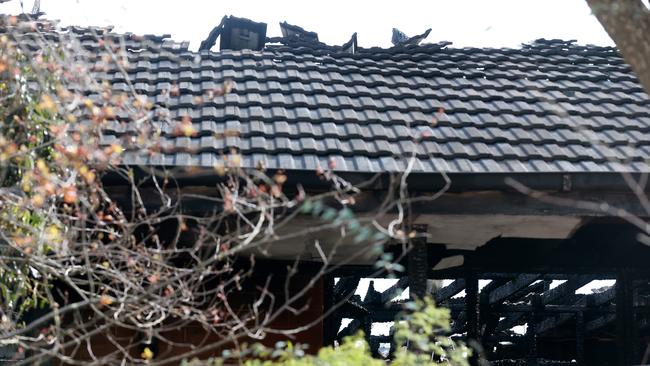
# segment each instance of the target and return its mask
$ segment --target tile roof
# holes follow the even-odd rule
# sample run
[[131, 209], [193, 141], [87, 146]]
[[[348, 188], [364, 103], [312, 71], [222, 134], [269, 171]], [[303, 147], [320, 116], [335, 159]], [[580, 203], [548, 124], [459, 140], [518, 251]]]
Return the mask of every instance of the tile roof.
[[[263, 51], [189, 51], [187, 43], [175, 43], [158, 36], [110, 35], [122, 38], [129, 58], [128, 76], [135, 90], [168, 110], [171, 121], [189, 115], [198, 134], [193, 137], [176, 136], [170, 123], [160, 122], [163, 135], [164, 153], [148, 156], [127, 150], [124, 162], [133, 164], [212, 167], [231, 148], [240, 150], [243, 166], [255, 167], [260, 160], [269, 168], [312, 170], [335, 159], [337, 171], [379, 172], [404, 170], [409, 156], [416, 156], [414, 170], [424, 172], [488, 173], [563, 172], [650, 172], [650, 100], [614, 47], [585, 46], [558, 40], [539, 40], [519, 48], [453, 48], [444, 43], [402, 47], [360, 49], [354, 54], [344, 53], [335, 47], [316, 48], [305, 45], [268, 45]], [[115, 92], [130, 90], [125, 76], [116, 70], [96, 72], [95, 77], [110, 82]], [[106, 127], [106, 144], [129, 135], [137, 127], [116, 121]], [[82, 46], [91, 53], [99, 47], [92, 28], [66, 28], [77, 35]], [[226, 79], [235, 82], [231, 94], [206, 99], [205, 92], [221, 85]], [[165, 93], [175, 82], [180, 92], [173, 96]], [[29, 33], [22, 40], [29, 43]]]

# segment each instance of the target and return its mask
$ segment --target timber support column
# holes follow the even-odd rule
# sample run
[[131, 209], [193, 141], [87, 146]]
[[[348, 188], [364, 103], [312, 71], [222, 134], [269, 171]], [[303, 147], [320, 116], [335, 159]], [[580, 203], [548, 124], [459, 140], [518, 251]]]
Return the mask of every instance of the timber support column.
[[324, 282], [324, 296], [323, 313], [327, 314], [323, 320], [323, 346], [329, 346], [334, 344], [338, 330], [336, 327], [338, 325], [336, 310], [332, 308], [335, 306], [334, 291], [334, 276], [328, 275], [323, 278]]
[[616, 279], [615, 289], [616, 293], [616, 319], [617, 341], [617, 365], [622, 366], [629, 366], [634, 364], [635, 343], [634, 324], [633, 292], [632, 279], [628, 270], [623, 269], [618, 271]]
[[408, 266], [407, 270], [409, 283], [409, 295], [412, 300], [416, 298], [422, 298], [426, 295], [427, 291], [428, 256], [427, 252], [426, 237], [427, 229], [426, 225], [414, 225], [412, 228], [416, 235], [410, 242], [410, 248], [408, 255]]
[[465, 310], [467, 322], [467, 338], [470, 340], [478, 341], [480, 336], [479, 315], [479, 299], [478, 278], [474, 272], [468, 272], [465, 276], [466, 289], [465, 304]]

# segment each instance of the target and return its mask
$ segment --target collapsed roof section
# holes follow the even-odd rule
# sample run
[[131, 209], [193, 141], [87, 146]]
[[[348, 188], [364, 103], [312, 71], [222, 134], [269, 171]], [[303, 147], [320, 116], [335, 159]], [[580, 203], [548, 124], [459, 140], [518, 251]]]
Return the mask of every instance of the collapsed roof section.
[[220, 46], [220, 50], [242, 50], [246, 49], [259, 50], [264, 48], [265, 44], [282, 44], [296, 47], [305, 46], [338, 52], [355, 53], [357, 49], [357, 32], [353, 34], [348, 42], [340, 46], [331, 46], [319, 41], [317, 32], [308, 31], [299, 26], [290, 24], [285, 21], [280, 23], [281, 37], [266, 38], [266, 24], [254, 22], [248, 19], [231, 16], [225, 16], [219, 25], [214, 28], [206, 39], [200, 44], [199, 51], [209, 50], [216, 45], [217, 38], [221, 39]]

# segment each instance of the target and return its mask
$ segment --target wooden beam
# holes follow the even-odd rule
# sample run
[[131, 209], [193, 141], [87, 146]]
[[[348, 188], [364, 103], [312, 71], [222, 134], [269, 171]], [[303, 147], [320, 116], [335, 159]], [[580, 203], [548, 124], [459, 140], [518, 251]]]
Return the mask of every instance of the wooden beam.
[[542, 277], [538, 274], [525, 274], [517, 277], [517, 278], [494, 290], [490, 293], [489, 300], [491, 304], [500, 303], [517, 292], [529, 286], [534, 282]]
[[531, 300], [532, 310], [528, 315], [528, 320], [527, 324], [526, 335], [528, 346], [528, 352], [526, 360], [526, 366], [537, 366], [539, 363], [537, 347], [538, 347], [538, 334], [537, 325], [539, 321], [540, 315], [538, 311], [543, 307], [542, 301], [540, 295], [534, 295]]
[[442, 288], [435, 292], [434, 297], [436, 304], [439, 304], [451, 298], [459, 293], [465, 289], [466, 283], [464, 279], [456, 279], [448, 285]]
[[475, 273], [469, 272], [465, 277], [466, 288], [465, 305], [465, 312], [467, 320], [467, 335], [468, 339], [479, 340], [480, 332], [479, 304], [478, 291], [478, 278]]
[[334, 289], [334, 276], [326, 276], [324, 279], [324, 301], [323, 312], [333, 311], [323, 319], [323, 346], [328, 346], [333, 344], [336, 338], [337, 333], [340, 326], [340, 318], [337, 317], [337, 310], [332, 308], [335, 306]]
[[[590, 282], [593, 278], [593, 275], [580, 275], [576, 276], [570, 276], [566, 282], [542, 294], [542, 303], [545, 305], [558, 302], [559, 300], [568, 295], [573, 295], [576, 290]], [[505, 331], [519, 324], [523, 323], [523, 318], [524, 314], [513, 314], [498, 322], [499, 323], [495, 332], [500, 332]], [[559, 303], [565, 303], [561, 301]]]
[[[597, 217], [610, 216], [612, 214], [579, 208], [575, 205], [562, 205], [544, 202], [538, 199], [516, 192], [498, 191], [494, 190], [457, 193], [447, 193], [437, 198], [434, 205], [426, 192], [414, 195], [414, 201], [410, 204], [412, 212], [419, 214], [446, 214], [485, 215], [502, 214], [506, 215], [565, 216], [586, 216]], [[643, 217], [648, 215], [639, 201], [633, 194], [625, 191], [619, 192], [601, 190], [593, 192], [576, 191], [568, 192], [557, 192], [552, 195], [564, 201], [586, 201], [602, 203], [606, 203], [610, 206], [625, 210], [631, 214]], [[213, 186], [195, 186], [169, 190], [168, 194], [173, 201], [182, 200], [184, 209], [190, 212], [198, 211], [206, 212], [206, 204], [211, 209], [218, 208], [213, 199], [217, 193]], [[356, 213], [371, 212], [376, 212], [386, 200], [386, 191], [377, 191], [365, 190], [355, 196], [355, 205], [351, 207]], [[126, 210], [130, 207], [131, 199], [129, 190], [123, 186], [107, 186], [106, 189], [110, 196], [114, 199]], [[141, 187], [140, 193], [146, 205], [154, 207], [163, 205], [159, 193], [155, 188]]]
[[617, 334], [616, 338], [617, 348], [617, 366], [628, 366], [633, 365], [635, 360], [634, 355], [635, 348], [633, 303], [633, 290], [632, 281], [628, 272], [622, 269], [617, 275], [615, 288], [616, 302], [616, 326]]
[[383, 304], [387, 303], [396, 297], [402, 294], [408, 286], [409, 280], [407, 277], [401, 277], [398, 281], [385, 291], [381, 293], [381, 297], [380, 302]]
[[[548, 318], [544, 320], [539, 324], [537, 328], [539, 333], [542, 333], [557, 327], [562, 324], [574, 318], [576, 313], [564, 313], [557, 316], [553, 318]], [[596, 298], [591, 295], [586, 296], [584, 295], [580, 296], [577, 301], [574, 302], [574, 306], [578, 306], [583, 307], [588, 304], [588, 296], [592, 296], [594, 300], [594, 306], [600, 306], [609, 302], [613, 300], [615, 296], [614, 288], [611, 288], [597, 295], [602, 295]]]
[[586, 331], [585, 327], [584, 312], [580, 311], [576, 313], [576, 360], [579, 366], [586, 366], [585, 360], [584, 355], [585, 357], [585, 335]]
[[407, 268], [409, 284], [409, 294], [411, 299], [422, 298], [426, 295], [427, 289], [428, 259], [428, 253], [426, 245], [426, 234], [427, 230], [426, 226], [421, 226], [419, 225], [412, 228], [416, 235], [417, 236], [410, 241], [410, 246], [408, 256], [408, 266]]

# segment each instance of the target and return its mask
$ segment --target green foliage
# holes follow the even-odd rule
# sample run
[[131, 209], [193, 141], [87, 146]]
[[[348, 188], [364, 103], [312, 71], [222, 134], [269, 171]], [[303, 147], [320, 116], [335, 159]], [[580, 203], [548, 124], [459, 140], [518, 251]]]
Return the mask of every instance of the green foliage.
[[[53, 81], [50, 73], [41, 73], [23, 53], [9, 41], [7, 36], [1, 36], [0, 41], [0, 99], [4, 102], [0, 103], [0, 188], [18, 184], [24, 179], [27, 185], [24, 172], [33, 169], [35, 158], [47, 156], [48, 149], [40, 148], [46, 140], [49, 112], [38, 107], [43, 91], [51, 88]], [[7, 261], [4, 266], [0, 266], [0, 306], [4, 309], [13, 309], [15, 313], [10, 315], [16, 319], [26, 310], [44, 305], [44, 300], [40, 293], [40, 284], [32, 278], [27, 261]], [[6, 242], [7, 236], [15, 237], [24, 235], [28, 227], [41, 227], [42, 217], [34, 212], [7, 200], [0, 200], [0, 229], [4, 235], [0, 239], [0, 255], [6, 255], [14, 251]]]
[[[472, 353], [467, 346], [448, 337], [447, 333], [451, 330], [449, 309], [437, 308], [430, 298], [408, 303], [406, 312], [399, 316], [395, 323], [394, 341], [398, 345], [390, 364], [400, 366], [434, 366], [438, 365], [455, 366], [469, 366], [468, 360]], [[231, 363], [233, 359], [246, 366], [385, 366], [389, 362], [372, 357], [369, 346], [361, 333], [345, 338], [338, 347], [329, 346], [321, 348], [316, 355], [306, 355], [301, 347], [281, 342], [273, 350], [257, 344], [236, 352], [225, 351], [221, 358], [205, 361], [195, 360], [183, 362], [182, 366], [218, 366]]]
[[59, 77], [53, 66], [57, 63], [58, 51], [53, 48], [44, 48], [41, 55], [34, 59], [28, 57], [5, 36], [0, 38], [0, 99], [4, 102], [0, 103], [0, 186], [8, 186], [18, 181], [26, 171], [33, 169], [36, 159], [47, 159], [53, 151], [48, 143], [50, 136], [50, 127], [62, 123], [54, 97], [57, 88], [61, 89]]
[[450, 314], [448, 309], [436, 308], [433, 302], [429, 297], [411, 304], [414, 311], [403, 314], [401, 319], [396, 320], [395, 343], [408, 345], [396, 350], [394, 365], [400, 366], [415, 365], [449, 365], [468, 366], [468, 358], [471, 354], [471, 350], [463, 344], [455, 341], [445, 335], [451, 330], [450, 323]]

